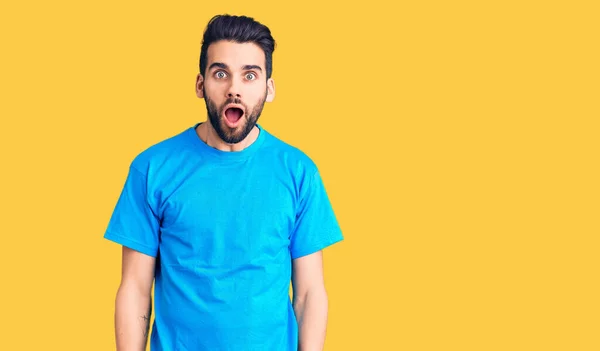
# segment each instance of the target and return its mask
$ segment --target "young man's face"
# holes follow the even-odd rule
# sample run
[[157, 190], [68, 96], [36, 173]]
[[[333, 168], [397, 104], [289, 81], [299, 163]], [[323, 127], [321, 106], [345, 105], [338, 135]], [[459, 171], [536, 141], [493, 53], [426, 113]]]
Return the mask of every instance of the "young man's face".
[[253, 43], [236, 43], [228, 41], [218, 41], [210, 45], [207, 52], [207, 64], [204, 77], [198, 74], [196, 85], [197, 96], [205, 99], [208, 116], [212, 126], [223, 141], [231, 144], [240, 142], [248, 135], [255, 125], [262, 111], [265, 102], [272, 102], [274, 95], [274, 84], [272, 79], [266, 80], [265, 55], [261, 48]]

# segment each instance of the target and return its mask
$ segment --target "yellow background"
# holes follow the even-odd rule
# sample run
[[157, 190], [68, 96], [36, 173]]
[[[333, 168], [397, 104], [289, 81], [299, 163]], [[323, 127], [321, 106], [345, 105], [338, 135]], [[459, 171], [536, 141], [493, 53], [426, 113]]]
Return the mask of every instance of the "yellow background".
[[4, 3], [0, 12], [2, 44], [1, 71], [2, 229], [0, 263], [0, 350], [114, 350], [113, 307], [120, 274], [120, 248], [102, 237], [124, 181], [129, 163], [139, 151], [206, 118], [204, 102], [195, 97], [194, 88], [202, 32], [209, 18], [218, 13], [247, 14], [270, 26], [278, 45], [274, 55], [275, 102], [267, 104], [260, 123], [277, 136], [302, 149], [318, 163], [346, 239], [325, 251], [325, 272], [330, 301], [329, 323], [325, 350], [600, 350], [599, 227], [599, 10], [592, 2], [568, 1], [414, 1], [398, 3], [375, 1], [359, 3], [321, 1], [288, 3], [271, 1], [187, 2], [125, 1], [33, 1]]

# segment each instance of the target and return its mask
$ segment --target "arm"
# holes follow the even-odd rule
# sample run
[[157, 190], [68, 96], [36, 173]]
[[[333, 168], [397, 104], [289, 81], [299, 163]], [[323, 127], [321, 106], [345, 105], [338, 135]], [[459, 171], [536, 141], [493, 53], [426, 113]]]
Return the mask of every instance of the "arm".
[[292, 274], [293, 296], [293, 305], [299, 328], [299, 347], [298, 351], [322, 351], [324, 346], [326, 331], [328, 308], [328, 298], [324, 284], [322, 262], [322, 250], [312, 254], [297, 258], [293, 261]]
[[122, 257], [122, 276], [115, 303], [115, 328], [117, 351], [142, 351], [146, 349], [147, 338], [151, 313], [151, 289], [154, 277], [155, 263], [155, 258], [141, 253], [123, 246]]

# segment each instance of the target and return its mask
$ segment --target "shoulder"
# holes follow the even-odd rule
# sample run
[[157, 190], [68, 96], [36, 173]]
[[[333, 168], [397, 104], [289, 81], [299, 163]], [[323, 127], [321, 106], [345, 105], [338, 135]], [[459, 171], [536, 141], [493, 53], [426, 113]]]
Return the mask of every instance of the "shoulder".
[[314, 159], [305, 151], [296, 145], [294, 145], [268, 132], [267, 133], [267, 140], [265, 144], [266, 150], [270, 155], [274, 157], [280, 162], [287, 167], [289, 171], [298, 176], [310, 177], [318, 172], [318, 167]]
[[190, 132], [189, 128], [146, 146], [134, 156], [131, 162], [130, 167], [144, 174], [148, 174], [160, 168], [179, 154], [190, 144], [186, 134]]

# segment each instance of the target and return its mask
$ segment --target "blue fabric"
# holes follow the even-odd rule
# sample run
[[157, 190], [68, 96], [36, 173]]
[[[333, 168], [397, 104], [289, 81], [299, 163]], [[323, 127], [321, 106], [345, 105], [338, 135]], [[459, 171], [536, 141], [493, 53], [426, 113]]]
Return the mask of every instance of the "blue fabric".
[[215, 149], [204, 143], [195, 132], [197, 123], [180, 133], [151, 146], [138, 154], [131, 163], [126, 180], [111, 217], [104, 238], [157, 258], [154, 297], [154, 320], [150, 341], [151, 351], [174, 350], [297, 351], [298, 328], [289, 294], [291, 278], [292, 259], [313, 253], [342, 240], [342, 234], [315, 163], [303, 152], [277, 138], [259, 125], [260, 132], [257, 140], [244, 150], [237, 152], [226, 152]]

